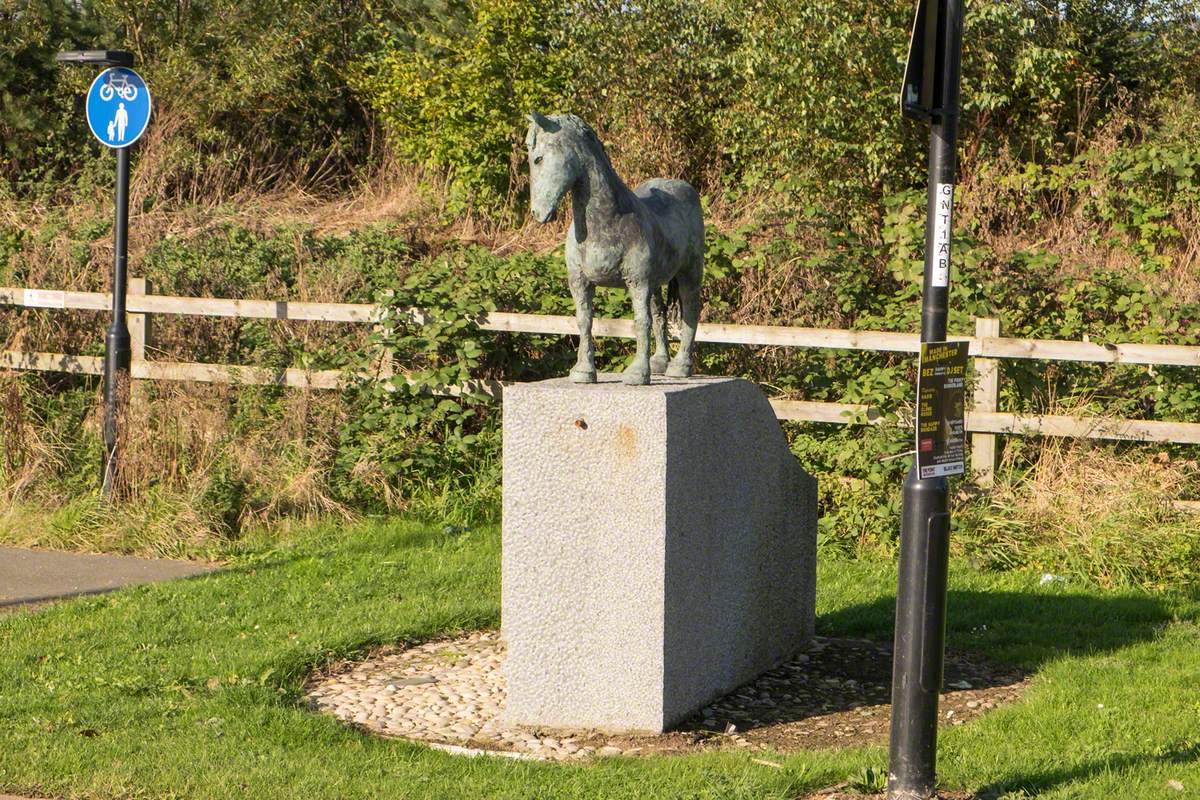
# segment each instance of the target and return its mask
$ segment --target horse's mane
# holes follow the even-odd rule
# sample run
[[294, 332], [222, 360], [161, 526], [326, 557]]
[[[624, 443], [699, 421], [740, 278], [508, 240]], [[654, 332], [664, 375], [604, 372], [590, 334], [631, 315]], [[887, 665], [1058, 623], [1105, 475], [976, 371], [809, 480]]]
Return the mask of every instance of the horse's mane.
[[560, 126], [560, 133], [565, 133], [589, 149], [602, 165], [615, 174], [609, 157], [602, 143], [592, 127], [581, 118], [573, 114], [552, 115], [550, 119]]

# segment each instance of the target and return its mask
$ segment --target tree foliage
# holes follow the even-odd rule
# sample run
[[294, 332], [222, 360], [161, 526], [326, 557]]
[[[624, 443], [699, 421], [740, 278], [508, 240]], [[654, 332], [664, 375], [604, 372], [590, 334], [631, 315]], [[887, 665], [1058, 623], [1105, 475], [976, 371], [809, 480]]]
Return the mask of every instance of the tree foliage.
[[[769, 0], [716, 0], [632, 5], [614, 0], [480, 0], [471, 4], [467, 32], [449, 34], [413, 23], [385, 41], [358, 85], [404, 154], [454, 170], [472, 192], [512, 197], [519, 179], [508, 163], [530, 106], [583, 114], [606, 136], [619, 161], [637, 176], [674, 174], [719, 191], [793, 190], [808, 202], [836, 201], [853, 214], [877, 217], [882, 196], [921, 183], [920, 140], [895, 110], [913, 12], [911, 0], [820, 0], [792, 5]], [[1194, 84], [1200, 49], [1197, 38], [1197, 4], [1190, 0], [1142, 0], [1128, 5], [1091, 0], [1052, 4], [1031, 0], [973, 0], [968, 7], [964, 69], [964, 146], [969, 156], [989, 160], [1004, 156], [1037, 163], [1059, 163], [1078, 154], [1116, 110], [1153, 115], [1152, 99], [1167, 87]]]
[[154, 161], [157, 194], [195, 199], [242, 188], [289, 181], [318, 184], [349, 176], [365, 157], [370, 130], [363, 107], [345, 82], [349, 62], [370, 46], [364, 6], [357, 0], [311, 3], [298, 0], [138, 0], [0, 0], [0, 165], [10, 187], [75, 175], [96, 151], [81, 119], [81, 97], [95, 73], [92, 69], [53, 64], [54, 52], [63, 49], [122, 48], [132, 50], [155, 99], [155, 123], [139, 150]]
[[[156, 96], [156, 125], [140, 149], [154, 168], [154, 194], [192, 200], [285, 183], [337, 187], [378, 163], [378, 124], [401, 160], [437, 166], [453, 174], [459, 203], [481, 203], [492, 211], [513, 206], [522, 188], [518, 164], [523, 116], [530, 108], [581, 113], [607, 138], [619, 163], [636, 177], [665, 174], [687, 178], [709, 191], [732, 195], [783, 190], [806, 202], [836, 202], [860, 219], [879, 219], [881, 197], [920, 184], [920, 140], [896, 112], [896, 96], [914, 8], [911, 0], [817, 0], [792, 4], [771, 0], [671, 0], [642, 4], [603, 0], [0, 0], [0, 168], [9, 187], [29, 187], [80, 174], [94, 152], [77, 107], [91, 71], [53, 65], [55, 49], [100, 46], [132, 48]], [[1197, 0], [970, 0], [966, 20], [964, 152], [974, 159], [1061, 163], [1077, 156], [1118, 109], [1152, 124], [1163, 92], [1200, 90], [1200, 31]]]
[[525, 0], [477, 0], [469, 10], [469, 23], [464, 30], [424, 18], [413, 18], [401, 26], [376, 22], [387, 33], [382, 50], [367, 58], [355, 81], [388, 126], [388, 132], [403, 158], [448, 169], [475, 198], [503, 198], [513, 185], [516, 172], [512, 157], [523, 113], [546, 104], [562, 93], [558, 9], [553, 3], [532, 3]]

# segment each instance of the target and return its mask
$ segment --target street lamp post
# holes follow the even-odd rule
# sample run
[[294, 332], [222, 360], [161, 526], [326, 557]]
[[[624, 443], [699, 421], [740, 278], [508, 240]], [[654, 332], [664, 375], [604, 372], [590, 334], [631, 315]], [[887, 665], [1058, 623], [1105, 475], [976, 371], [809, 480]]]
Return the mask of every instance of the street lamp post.
[[[916, 461], [904, 481], [894, 654], [888, 786], [888, 800], [929, 800], [936, 792], [936, 750], [939, 695], [943, 679], [950, 521], [947, 477], [921, 477]], [[950, 250], [960, 98], [963, 0], [919, 0], [901, 105], [904, 114], [931, 123], [928, 157], [928, 201], [920, 341], [941, 343], [946, 340], [950, 275]]]

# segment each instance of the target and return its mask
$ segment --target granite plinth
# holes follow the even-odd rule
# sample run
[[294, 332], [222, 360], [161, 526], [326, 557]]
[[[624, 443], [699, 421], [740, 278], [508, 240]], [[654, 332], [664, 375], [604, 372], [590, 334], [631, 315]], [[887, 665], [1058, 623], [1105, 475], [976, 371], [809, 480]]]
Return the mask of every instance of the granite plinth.
[[659, 732], [794, 654], [814, 630], [817, 483], [792, 456], [769, 403], [754, 383], [728, 378], [654, 379], [652, 386], [626, 387], [617, 375], [601, 375], [598, 385], [575, 385], [564, 379], [507, 387], [504, 396], [502, 625], [508, 650], [506, 723], [515, 725]]

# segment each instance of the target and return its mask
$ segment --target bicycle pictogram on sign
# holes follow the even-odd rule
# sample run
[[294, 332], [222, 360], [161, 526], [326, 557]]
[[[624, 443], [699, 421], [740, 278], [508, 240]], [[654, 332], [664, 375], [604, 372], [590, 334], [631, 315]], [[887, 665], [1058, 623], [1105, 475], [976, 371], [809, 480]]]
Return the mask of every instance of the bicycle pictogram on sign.
[[109, 70], [104, 73], [107, 77], [106, 81], [100, 86], [98, 92], [101, 99], [107, 102], [112, 100], [115, 94], [119, 94], [123, 100], [131, 102], [138, 96], [138, 89], [130, 80], [129, 76], [118, 70]]

